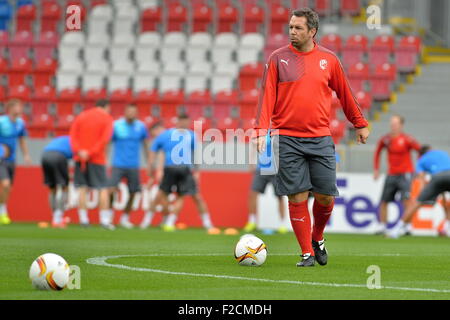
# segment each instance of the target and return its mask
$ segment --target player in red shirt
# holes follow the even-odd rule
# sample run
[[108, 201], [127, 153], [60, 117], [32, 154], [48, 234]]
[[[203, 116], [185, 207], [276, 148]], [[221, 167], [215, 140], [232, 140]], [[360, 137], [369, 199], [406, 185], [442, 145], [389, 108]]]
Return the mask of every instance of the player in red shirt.
[[[336, 169], [335, 148], [329, 128], [332, 91], [336, 92], [347, 118], [356, 129], [357, 143], [365, 143], [369, 135], [368, 124], [351, 90], [338, 57], [332, 52], [317, 44], [314, 39], [319, 27], [319, 19], [317, 13], [307, 7], [293, 12], [289, 25], [290, 44], [273, 52], [267, 62], [263, 78], [255, 128], [258, 152], [264, 150], [266, 144], [265, 135], [271, 128], [275, 161], [278, 165], [278, 172], [276, 176], [276, 188], [277, 194], [288, 196], [291, 223], [302, 251], [302, 261], [296, 265], [302, 267], [314, 266], [316, 261], [321, 265], [326, 265], [328, 256], [324, 244], [323, 233], [334, 206], [334, 197], [338, 195], [336, 184]], [[315, 197], [313, 208], [314, 225], [311, 233], [311, 221], [307, 201], [310, 191]]]
[[379, 177], [379, 168], [381, 151], [386, 148], [388, 159], [388, 175], [385, 181], [382, 193], [379, 212], [379, 224], [375, 234], [385, 234], [387, 227], [387, 211], [388, 203], [395, 201], [395, 196], [399, 193], [405, 209], [410, 195], [410, 190], [412, 177], [414, 169], [411, 157], [411, 151], [415, 149], [418, 153], [421, 147], [417, 141], [403, 132], [404, 118], [398, 114], [391, 117], [390, 124], [391, 130], [388, 134], [380, 138], [377, 145], [374, 156], [374, 178], [376, 181]]
[[89, 225], [89, 221], [87, 213], [87, 193], [88, 189], [97, 189], [100, 193], [100, 222], [102, 226], [110, 230], [114, 229], [112, 222], [112, 211], [109, 206], [108, 182], [106, 172], [106, 148], [111, 139], [113, 131], [113, 119], [109, 113], [110, 107], [109, 101], [105, 100], [101, 100], [96, 103], [96, 107], [84, 111], [78, 115], [73, 124], [70, 131], [70, 139], [75, 161], [75, 166], [74, 183], [79, 192], [79, 208], [78, 212], [81, 225]]

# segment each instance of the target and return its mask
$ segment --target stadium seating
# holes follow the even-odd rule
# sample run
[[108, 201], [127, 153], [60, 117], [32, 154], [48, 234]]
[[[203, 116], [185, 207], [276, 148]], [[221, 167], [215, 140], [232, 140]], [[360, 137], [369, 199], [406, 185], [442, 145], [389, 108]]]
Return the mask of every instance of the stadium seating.
[[369, 61], [374, 65], [378, 65], [383, 63], [387, 63], [391, 62], [391, 54], [393, 53], [395, 40], [392, 36], [384, 35], [380, 35], [375, 38], [372, 43], [368, 51], [369, 55]]
[[342, 44], [342, 40], [340, 36], [336, 34], [332, 33], [333, 34], [327, 34], [321, 37], [320, 41], [320, 45], [332, 51], [337, 54], [341, 53]]
[[60, 6], [56, 0], [47, 0], [42, 2], [42, 6], [40, 20], [40, 29], [41, 33], [50, 32], [57, 32], [58, 24], [62, 16], [62, 10]]
[[53, 31], [45, 31], [40, 34], [39, 38], [35, 39], [33, 44], [34, 56], [35, 61], [40, 61], [49, 58], [53, 58], [55, 53], [55, 49], [57, 48], [59, 39], [57, 33]]
[[231, 0], [217, 0], [216, 3], [217, 7], [216, 11], [218, 16], [216, 32], [220, 33], [227, 32], [233, 32], [236, 24], [237, 24], [239, 17], [237, 8], [233, 4]]
[[209, 7], [206, 0], [191, 0], [192, 7], [191, 11], [192, 21], [191, 23], [192, 27], [192, 32], [207, 32], [213, 20], [213, 11], [211, 7]]
[[286, 6], [282, 0], [268, 0], [269, 6], [270, 18], [269, 35], [284, 34], [287, 32], [287, 28], [286, 21], [288, 21], [290, 13], [290, 8]]
[[371, 89], [371, 93], [374, 99], [378, 101], [385, 101], [390, 100], [390, 97], [393, 90], [393, 85], [396, 79], [397, 71], [395, 65], [388, 63], [384, 63], [375, 67], [374, 71], [370, 77]]
[[368, 65], [361, 62], [359, 62], [349, 67], [347, 73], [347, 74], [351, 87], [354, 92], [367, 90], [366, 89], [366, 82], [369, 78], [369, 67]]
[[367, 51], [368, 40], [366, 36], [360, 34], [356, 34], [351, 36], [347, 38], [343, 47], [342, 48], [342, 63], [347, 67], [353, 65], [358, 62], [365, 61], [365, 55]]
[[30, 31], [26, 30], [22, 30], [17, 32], [14, 36], [9, 42], [9, 48], [10, 56], [18, 59], [21, 58], [28, 58], [30, 50], [33, 44], [33, 35]]
[[11, 5], [8, 0], [0, 0], [0, 29], [1, 31], [8, 30], [8, 26], [9, 22], [12, 17], [13, 10]]
[[25, 31], [32, 32], [33, 30], [33, 25], [34, 21], [36, 18], [36, 8], [34, 4], [23, 4], [18, 7], [16, 17], [16, 31]]

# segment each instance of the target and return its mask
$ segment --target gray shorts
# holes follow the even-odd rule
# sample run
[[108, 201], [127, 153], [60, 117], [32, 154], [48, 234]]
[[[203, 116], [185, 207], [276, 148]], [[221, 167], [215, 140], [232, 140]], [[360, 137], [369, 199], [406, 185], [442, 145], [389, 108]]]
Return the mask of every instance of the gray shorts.
[[411, 183], [412, 179], [412, 174], [406, 173], [407, 174], [395, 175], [388, 175], [385, 181], [382, 193], [381, 200], [385, 202], [391, 202], [395, 201], [395, 197], [398, 192], [402, 201], [406, 200], [410, 198]]
[[424, 204], [434, 204], [438, 196], [442, 193], [446, 191], [450, 191], [450, 171], [445, 171], [434, 175], [429, 183], [423, 189], [418, 197], [417, 201]]
[[326, 195], [334, 196], [338, 196], [339, 194], [336, 184], [336, 167], [335, 146], [331, 136], [307, 138], [303, 138], [287, 136], [274, 136], [274, 155], [277, 162], [278, 173], [276, 176], [276, 182], [275, 186], [277, 195], [291, 195], [307, 191], [315, 192]]
[[135, 193], [141, 191], [140, 174], [138, 169], [113, 167], [112, 169], [111, 176], [108, 183], [108, 187], [117, 187], [122, 179], [126, 179], [128, 188], [130, 193]]
[[0, 180], [10, 180], [12, 184], [13, 180], [14, 182], [15, 170], [15, 163], [9, 161], [1, 160], [0, 161]]
[[265, 189], [270, 182], [275, 188], [276, 180], [276, 175], [262, 175], [260, 174], [260, 170], [255, 170], [255, 172], [253, 178], [251, 189], [254, 191], [262, 194], [265, 193]]
[[74, 183], [75, 187], [87, 187], [93, 189], [103, 189], [108, 187], [108, 181], [106, 173], [106, 169], [104, 165], [100, 165], [91, 163], [86, 163], [85, 170], [81, 170], [80, 162], [76, 162], [75, 166]]
[[62, 153], [55, 151], [47, 151], [42, 154], [41, 164], [44, 176], [44, 183], [50, 188], [55, 188], [56, 186], [67, 187], [69, 183], [69, 178], [68, 161], [66, 157]]

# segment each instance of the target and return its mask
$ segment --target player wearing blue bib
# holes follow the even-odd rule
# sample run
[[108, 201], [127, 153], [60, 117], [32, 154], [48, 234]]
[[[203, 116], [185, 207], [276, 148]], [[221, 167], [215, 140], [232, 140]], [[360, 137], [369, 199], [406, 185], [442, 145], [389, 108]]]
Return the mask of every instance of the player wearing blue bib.
[[[416, 164], [416, 173], [425, 185], [417, 199], [412, 201], [406, 210], [402, 218], [396, 226], [392, 230], [389, 235], [391, 238], [397, 238], [407, 233], [410, 228], [410, 224], [414, 214], [420, 207], [426, 204], [434, 204], [438, 196], [446, 192], [450, 191], [450, 157], [447, 152], [439, 150], [431, 150], [430, 146], [424, 145], [419, 152], [420, 156]], [[446, 221], [443, 232], [445, 235], [450, 236], [450, 208], [446, 205], [446, 201], [444, 201], [444, 208], [446, 212]], [[426, 184], [426, 174], [431, 175], [431, 180]]]
[[[162, 180], [157, 194], [155, 199], [162, 199], [164, 204], [168, 204], [168, 195], [175, 191], [178, 194], [171, 211], [166, 218], [162, 227], [164, 231], [174, 231], [177, 217], [184, 203], [184, 198], [188, 195], [192, 197], [200, 212], [203, 224], [209, 233], [217, 233], [221, 231], [213, 227], [210, 218], [206, 204], [198, 191], [198, 173], [194, 169], [194, 152], [196, 145], [196, 137], [193, 131], [189, 129], [190, 125], [189, 115], [179, 114], [176, 128], [172, 128], [164, 131], [153, 141], [149, 158], [149, 176], [152, 177], [153, 173], [153, 165], [158, 154], [164, 154], [164, 171]], [[147, 211], [144, 217], [145, 222], [151, 221], [156, 208], [156, 201], [152, 201], [149, 211]]]
[[[273, 160], [273, 155], [271, 143], [270, 132], [266, 135], [266, 147], [264, 151], [258, 155], [258, 160], [256, 165], [250, 165], [250, 169], [253, 173], [253, 179], [249, 196], [249, 214], [248, 221], [243, 230], [248, 233], [253, 232], [256, 228], [256, 218], [258, 194], [265, 194], [265, 190], [268, 184], [272, 184], [275, 191], [275, 164]], [[278, 200], [278, 208], [280, 219], [284, 222], [285, 205], [281, 196], [275, 194]], [[281, 226], [278, 230], [279, 233], [285, 233], [289, 230], [285, 226]]]
[[44, 183], [50, 188], [49, 202], [53, 212], [52, 226], [56, 228], [65, 228], [66, 224], [63, 219], [63, 217], [68, 197], [69, 171], [68, 165], [73, 156], [69, 136], [62, 136], [54, 139], [44, 148], [41, 160], [41, 164], [44, 177]]
[[0, 224], [7, 224], [11, 223], [7, 210], [6, 205], [9, 195], [14, 177], [16, 156], [17, 142], [19, 142], [19, 146], [22, 152], [25, 164], [30, 166], [31, 160], [25, 138], [27, 134], [24, 121], [21, 118], [23, 111], [23, 103], [17, 99], [11, 99], [5, 104], [6, 111], [6, 115], [0, 116], [0, 144], [4, 144], [9, 148], [10, 152], [8, 157], [0, 162], [0, 183], [1, 187], [0, 196]]
[[113, 196], [114, 192], [118, 191], [118, 186], [122, 179], [126, 179], [129, 192], [130, 195], [126, 206], [120, 220], [121, 227], [132, 228], [133, 226], [129, 219], [129, 215], [132, 209], [132, 205], [136, 194], [141, 191], [140, 172], [139, 174], [140, 162], [140, 154], [141, 146], [143, 146], [145, 151], [145, 156], [147, 159], [148, 143], [148, 132], [144, 123], [137, 119], [138, 111], [137, 106], [133, 104], [129, 104], [125, 109], [124, 117], [114, 122], [112, 141], [113, 148], [112, 167], [111, 177], [109, 183], [111, 198], [111, 208], [112, 206]]

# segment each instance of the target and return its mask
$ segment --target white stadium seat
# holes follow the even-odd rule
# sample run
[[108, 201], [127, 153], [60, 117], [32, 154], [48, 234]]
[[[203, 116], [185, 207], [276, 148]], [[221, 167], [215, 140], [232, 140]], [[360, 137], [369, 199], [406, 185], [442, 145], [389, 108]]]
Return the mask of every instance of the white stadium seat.
[[168, 32], [163, 39], [163, 46], [166, 47], [178, 47], [185, 48], [187, 45], [187, 38], [185, 34], [181, 32]]
[[85, 35], [81, 32], [66, 32], [62, 37], [58, 49], [58, 56], [60, 61], [70, 61], [75, 59], [79, 59], [81, 50], [84, 46], [85, 42]]
[[105, 60], [92, 61], [91, 59], [91, 61], [87, 61], [86, 64], [85, 72], [92, 73], [100, 73], [104, 75], [105, 75], [109, 72], [110, 68], [110, 67], [109, 63]]
[[181, 57], [183, 49], [184, 48], [174, 47], [163, 47], [160, 51], [160, 60], [165, 63], [173, 63], [177, 61], [181, 61]]
[[153, 90], [155, 87], [155, 77], [154, 75], [138, 73], [134, 75], [133, 80], [133, 91], [136, 93], [146, 90]]
[[82, 90], [85, 92], [92, 89], [102, 89], [104, 86], [104, 82], [105, 76], [103, 73], [95, 72], [86, 72], [82, 77]]
[[138, 6], [141, 10], [149, 8], [154, 8], [158, 6], [158, 0], [136, 0]]
[[238, 76], [239, 72], [239, 66], [237, 63], [231, 62], [224, 62], [217, 64], [214, 73], [214, 75], [223, 76], [228, 76], [236, 78]]
[[211, 52], [211, 61], [214, 63], [226, 62], [230, 62], [233, 61], [234, 48], [224, 47], [214, 47]]
[[211, 48], [213, 43], [212, 38], [212, 37], [209, 33], [203, 32], [198, 32], [194, 33], [189, 37], [188, 44], [189, 47], [202, 47]]
[[236, 77], [226, 76], [218, 76], [216, 75], [212, 78], [211, 83], [211, 90], [212, 94], [215, 94], [221, 91], [226, 90], [232, 90], [235, 78]]
[[208, 79], [208, 77], [201, 75], [187, 75], [185, 78], [185, 93], [188, 94], [198, 90], [202, 90], [203, 91], [207, 89]]
[[180, 90], [181, 88], [181, 76], [173, 75], [164, 75], [159, 78], [159, 91], [162, 93], [173, 90]]
[[160, 74], [161, 72], [161, 65], [159, 62], [152, 60], [146, 60], [148, 61], [144, 61], [138, 64], [137, 71], [137, 72], [142, 73], [151, 74], [156, 76]]
[[213, 47], [237, 48], [239, 43], [238, 44], [238, 39], [237, 35], [233, 33], [225, 32], [226, 33], [221, 33], [217, 34], [215, 38]]
[[186, 61], [190, 63], [197, 62], [206, 61], [207, 59], [207, 55], [209, 50], [208, 48], [200, 47], [188, 47], [186, 50]]
[[198, 75], [211, 76], [213, 73], [213, 69], [212, 64], [206, 61], [204, 62], [196, 62], [189, 65], [188, 75]]
[[113, 72], [109, 74], [108, 79], [108, 92], [112, 92], [119, 89], [126, 89], [130, 88], [130, 81], [131, 77], [130, 74], [122, 73], [117, 73]]
[[185, 63], [181, 61], [174, 61], [173, 63], [169, 63], [163, 64], [163, 75], [177, 75], [181, 76], [185, 75], [187, 71], [187, 67]]
[[156, 53], [158, 49], [156, 47], [141, 45], [137, 45], [134, 51], [134, 59], [138, 64], [142, 62], [148, 61], [155, 60]]
[[83, 62], [79, 59], [75, 59], [71, 60], [66, 60], [60, 61], [60, 65], [59, 66], [58, 71], [77, 74], [80, 75], [83, 73], [84, 69]]
[[245, 48], [239, 48], [237, 52], [237, 60], [238, 62], [241, 66], [250, 63], [254, 63], [259, 61], [260, 59], [260, 51], [259, 49]]
[[58, 71], [56, 77], [56, 87], [58, 92], [59, 92], [65, 89], [73, 89], [78, 87], [78, 83], [79, 75], [72, 72]]
[[242, 35], [242, 36], [240, 40], [240, 47], [243, 48], [251, 48], [259, 50], [263, 49], [265, 45], [265, 41], [263, 36], [259, 33], [249, 33]]
[[162, 42], [162, 38], [160, 34], [157, 32], [142, 32], [138, 37], [137, 44], [140, 45], [148, 45], [152, 46], [157, 47], [161, 46]]

